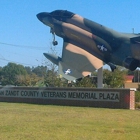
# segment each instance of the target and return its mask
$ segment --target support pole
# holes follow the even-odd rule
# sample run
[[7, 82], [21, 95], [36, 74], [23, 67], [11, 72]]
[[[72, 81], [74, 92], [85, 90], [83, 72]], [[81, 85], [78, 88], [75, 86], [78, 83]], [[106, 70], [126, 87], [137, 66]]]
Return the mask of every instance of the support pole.
[[103, 68], [102, 66], [99, 70], [98, 68], [97, 75], [97, 88], [103, 88]]

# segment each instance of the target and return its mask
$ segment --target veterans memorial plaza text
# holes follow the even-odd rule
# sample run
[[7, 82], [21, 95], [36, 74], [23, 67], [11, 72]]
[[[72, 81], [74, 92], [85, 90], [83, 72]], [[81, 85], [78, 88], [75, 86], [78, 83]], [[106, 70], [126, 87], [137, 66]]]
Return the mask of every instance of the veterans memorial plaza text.
[[40, 90], [2, 90], [1, 88], [0, 93], [0, 97], [16, 97], [33, 98], [40, 98], [55, 99], [59, 99], [76, 100], [82, 100], [105, 101], [119, 102], [120, 98], [120, 96], [119, 92], [108, 92], [104, 91], [100, 92], [96, 91], [58, 91], [44, 90], [46, 91]]

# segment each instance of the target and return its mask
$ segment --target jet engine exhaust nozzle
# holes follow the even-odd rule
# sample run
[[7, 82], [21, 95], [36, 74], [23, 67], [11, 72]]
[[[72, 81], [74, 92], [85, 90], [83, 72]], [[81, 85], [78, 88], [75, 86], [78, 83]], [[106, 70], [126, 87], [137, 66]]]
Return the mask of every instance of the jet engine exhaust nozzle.
[[139, 61], [133, 58], [129, 57], [127, 57], [123, 62], [123, 66], [128, 69], [132, 71], [133, 71], [138, 67], [139, 63]]

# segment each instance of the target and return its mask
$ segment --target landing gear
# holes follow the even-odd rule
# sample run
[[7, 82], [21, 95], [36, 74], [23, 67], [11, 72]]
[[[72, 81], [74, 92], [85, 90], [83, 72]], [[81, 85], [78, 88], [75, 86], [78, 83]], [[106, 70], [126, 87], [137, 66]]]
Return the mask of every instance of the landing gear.
[[55, 39], [55, 33], [52, 27], [51, 29], [50, 33], [51, 32], [53, 36], [53, 40], [52, 43], [54, 46], [58, 45], [58, 43]]
[[52, 43], [54, 46], [59, 44], [58, 43], [57, 41], [53, 41]]

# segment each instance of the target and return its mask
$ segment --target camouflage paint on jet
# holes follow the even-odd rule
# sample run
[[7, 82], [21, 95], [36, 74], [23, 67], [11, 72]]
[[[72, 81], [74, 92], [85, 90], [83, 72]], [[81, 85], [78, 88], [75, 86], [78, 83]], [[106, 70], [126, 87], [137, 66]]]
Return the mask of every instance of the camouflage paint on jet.
[[[92, 72], [93, 70], [98, 69], [104, 65], [104, 63], [108, 64], [113, 71], [115, 69], [115, 65], [123, 66], [131, 70], [135, 70], [136, 68], [140, 66], [140, 34], [130, 34], [120, 33], [95, 22], [82, 17], [69, 11], [65, 10], [56, 10], [49, 13], [45, 12], [39, 13], [37, 16], [40, 21], [51, 28], [51, 31], [54, 36], [53, 44], [56, 45], [57, 43], [55, 40], [55, 34], [61, 37], [64, 41], [63, 45], [62, 58], [50, 55], [46, 53], [44, 54], [47, 58], [53, 62], [57, 63], [59, 67], [59, 73], [67, 79], [71, 80], [79, 78], [86, 76]], [[70, 71], [66, 74], [67, 69]]]

